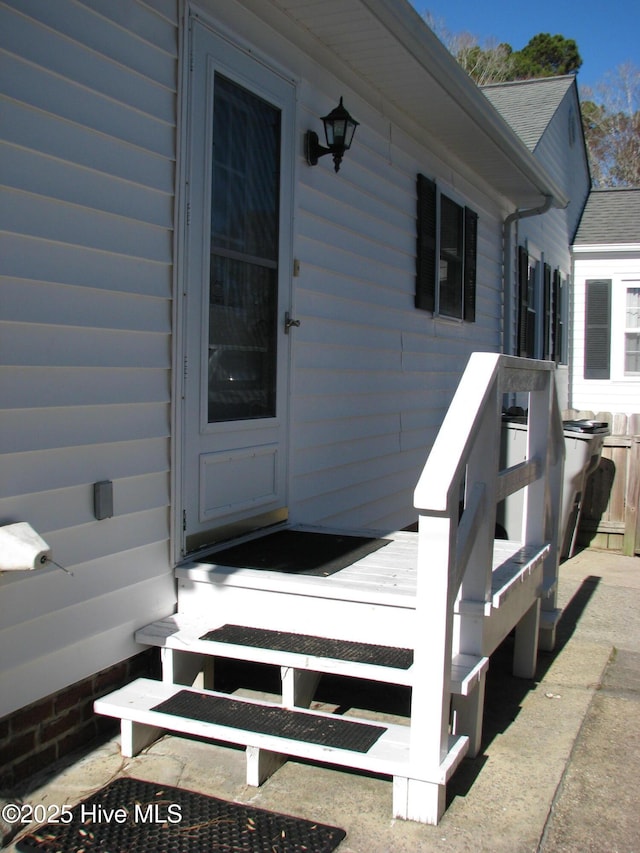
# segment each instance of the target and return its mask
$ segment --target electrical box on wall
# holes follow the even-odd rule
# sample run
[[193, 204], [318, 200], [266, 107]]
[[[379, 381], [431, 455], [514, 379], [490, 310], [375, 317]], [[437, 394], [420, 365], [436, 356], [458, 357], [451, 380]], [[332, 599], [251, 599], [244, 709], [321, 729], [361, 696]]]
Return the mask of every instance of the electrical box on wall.
[[112, 481], [101, 481], [94, 484], [94, 514], [97, 520], [102, 520], [113, 516], [113, 485]]

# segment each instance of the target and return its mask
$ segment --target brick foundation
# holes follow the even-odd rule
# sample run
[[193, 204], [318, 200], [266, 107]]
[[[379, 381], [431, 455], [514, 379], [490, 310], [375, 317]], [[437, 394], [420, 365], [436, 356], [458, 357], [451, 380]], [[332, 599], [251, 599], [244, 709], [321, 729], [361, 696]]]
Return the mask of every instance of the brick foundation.
[[160, 678], [160, 670], [158, 649], [150, 649], [144, 652], [66, 688], [58, 693], [47, 697], [0, 720], [0, 788], [6, 791], [75, 750], [87, 745], [100, 736], [107, 736], [118, 731], [117, 721], [96, 716], [93, 712], [94, 700], [139, 677]]

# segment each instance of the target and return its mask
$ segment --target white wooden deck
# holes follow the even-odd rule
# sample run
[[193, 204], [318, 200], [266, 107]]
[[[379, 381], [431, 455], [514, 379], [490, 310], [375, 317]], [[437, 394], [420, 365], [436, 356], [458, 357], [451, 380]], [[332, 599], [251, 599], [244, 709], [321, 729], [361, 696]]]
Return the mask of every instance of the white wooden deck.
[[[388, 544], [327, 577], [225, 566], [212, 555], [178, 567], [178, 613], [136, 632], [139, 642], [162, 647], [163, 684], [140, 682], [95, 704], [98, 712], [122, 718], [123, 748], [133, 755], [165, 728], [247, 744], [249, 782], [258, 785], [289, 755], [327, 760], [342, 766], [383, 771], [393, 776], [393, 816], [436, 824], [444, 812], [446, 782], [464, 754], [476, 755], [481, 747], [485, 677], [489, 656], [511, 630], [515, 629], [514, 674], [533, 679], [540, 637], [545, 648], [552, 648], [555, 634], [559, 514], [564, 443], [553, 377], [553, 364], [476, 352], [472, 357], [414, 492], [419, 532], [335, 531], [387, 538]], [[328, 672], [411, 686], [410, 724], [387, 734], [367, 756], [345, 749], [329, 749], [271, 732], [266, 739], [252, 730], [225, 724], [213, 711], [222, 704], [205, 675], [201, 706], [212, 710], [205, 722], [183, 716], [181, 684], [189, 689], [204, 660], [221, 656], [278, 664], [282, 673], [282, 712], [309, 721], [308, 709], [320, 673]], [[524, 462], [500, 470], [499, 445], [503, 394], [515, 392], [529, 394], [527, 453]], [[493, 539], [497, 504], [517, 492], [523, 492], [522, 537], [518, 542]], [[341, 641], [403, 650], [392, 667], [343, 659]], [[284, 651], [262, 630], [259, 648], [237, 644], [247, 630], [255, 637], [258, 628], [295, 635]], [[233, 644], [201, 639], [204, 634], [224, 625], [240, 626]], [[333, 654], [300, 652], [309, 637], [335, 641]], [[177, 695], [174, 714], [156, 709], [154, 698]], [[403, 669], [405, 650], [413, 651], [412, 665]], [[386, 754], [378, 764], [378, 747]]]
[[[382, 535], [388, 544], [328, 577], [297, 575], [254, 569], [233, 569], [215, 562], [215, 554], [205, 563], [193, 563], [176, 570], [181, 582], [179, 612], [136, 632], [138, 643], [163, 647], [164, 681], [190, 683], [195, 672], [196, 660], [179, 675], [181, 656], [222, 657], [275, 665], [292, 670], [334, 674], [410, 686], [415, 678], [413, 668], [403, 669], [270, 649], [200, 639], [207, 632], [234, 622], [301, 634], [313, 633], [313, 625], [319, 623], [324, 637], [363, 641], [363, 627], [358, 618], [362, 611], [375, 615], [375, 634], [366, 636], [369, 642], [397, 647], [414, 648], [418, 533], [400, 531]], [[451, 693], [467, 697], [487, 669], [487, 658], [519, 618], [508, 605], [510, 597], [521, 610], [542, 593], [542, 563], [548, 548], [524, 548], [517, 542], [495, 540], [491, 604], [483, 606], [482, 616], [491, 616], [487, 609], [503, 608], [503, 618], [486, 623], [495, 627], [487, 636], [482, 655], [453, 654], [451, 672]], [[353, 618], [344, 622], [335, 618], [335, 610], [350, 605]], [[247, 598], [259, 601], [258, 614], [247, 620]], [[393, 630], [400, 612], [402, 632]], [[355, 535], [372, 534], [361, 530], [340, 532]], [[284, 616], [279, 605], [285, 598], [288, 603]], [[220, 606], [212, 607], [211, 594]]]
[[[139, 642], [150, 642], [154, 632], [173, 634], [179, 625], [183, 630], [178, 642], [240, 617], [243, 624], [299, 633], [314, 633], [316, 623], [323, 636], [372, 642], [413, 648], [414, 641], [412, 620], [416, 605], [418, 550], [418, 533], [403, 531], [391, 532], [341, 530], [342, 535], [375, 536], [388, 540], [388, 544], [328, 577], [324, 577], [245, 568], [231, 568], [215, 562], [215, 552], [204, 562], [189, 563], [175, 570], [179, 585], [179, 613], [154, 629], [146, 629], [138, 635]], [[537, 596], [543, 593], [540, 566], [549, 549], [503, 540], [495, 540], [493, 549], [491, 607], [495, 609], [507, 605], [509, 597], [518, 593], [523, 583], [530, 584], [533, 576]], [[377, 622], [371, 635], [363, 636], [363, 624], [339, 618], [340, 609], [349, 606], [354, 614], [364, 611], [371, 614], [387, 613], [386, 633]], [[397, 632], [392, 629], [399, 621], [387, 615], [397, 611], [401, 620]], [[281, 609], [282, 596], [287, 598], [287, 606]], [[259, 604], [257, 612], [250, 605], [257, 600]], [[319, 528], [304, 527], [298, 528], [319, 532]], [[327, 619], [327, 606], [334, 615]], [[213, 599], [222, 609], [212, 607]]]
[[[398, 606], [398, 602], [415, 600], [417, 583], [418, 532], [398, 531], [389, 533], [369, 530], [331, 530], [306, 526], [292, 529], [309, 531], [330, 532], [356, 536], [376, 536], [389, 542], [384, 547], [358, 560], [346, 568], [326, 577], [244, 568], [238, 569], [216, 562], [215, 552], [204, 562], [190, 562], [176, 569], [176, 577], [198, 582], [282, 591], [291, 594], [309, 594], [312, 589], [315, 596], [330, 598], [352, 596], [353, 600]], [[510, 588], [527, 574], [535, 564], [538, 550], [534, 547], [523, 547], [521, 542], [497, 539], [494, 543], [492, 568], [495, 607], [507, 596]]]

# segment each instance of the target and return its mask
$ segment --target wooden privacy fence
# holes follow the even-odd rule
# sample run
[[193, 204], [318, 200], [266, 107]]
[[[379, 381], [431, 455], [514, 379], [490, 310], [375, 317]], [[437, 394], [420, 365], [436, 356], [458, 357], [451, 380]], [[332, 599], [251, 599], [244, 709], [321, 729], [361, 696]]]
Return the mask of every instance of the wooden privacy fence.
[[608, 422], [611, 434], [605, 438], [600, 464], [587, 480], [582, 506], [582, 511], [577, 540], [580, 545], [619, 551], [628, 556], [640, 554], [640, 414], [628, 415], [603, 412], [597, 413], [572, 410], [563, 413], [563, 419], [587, 418]]

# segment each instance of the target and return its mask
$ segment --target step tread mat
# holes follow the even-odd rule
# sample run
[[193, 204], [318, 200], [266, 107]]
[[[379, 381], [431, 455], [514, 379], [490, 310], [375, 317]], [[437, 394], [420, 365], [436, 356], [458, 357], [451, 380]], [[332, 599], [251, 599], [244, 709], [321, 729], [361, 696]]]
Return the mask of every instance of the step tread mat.
[[199, 693], [194, 691], [182, 690], [150, 709], [158, 712], [242, 730], [361, 753], [366, 753], [387, 730], [385, 727], [367, 724], [331, 716], [318, 716], [302, 711], [244, 701], [230, 697]]
[[413, 665], [413, 650], [359, 642], [327, 638], [313, 635], [300, 634], [231, 624], [227, 624], [202, 634], [201, 640], [267, 649], [351, 662], [407, 670]]
[[[73, 808], [71, 822], [56, 822], [40, 827], [16, 842], [16, 848], [23, 853], [42, 851], [49, 853], [77, 853], [95, 851], [115, 853], [206, 853], [210, 851], [243, 851], [247, 853], [262, 853], [270, 850], [285, 853], [331, 853], [346, 836], [345, 831], [339, 828], [216, 798], [179, 788], [126, 777], [117, 779]], [[125, 820], [115, 819], [115, 810], [124, 810], [118, 814]]]

